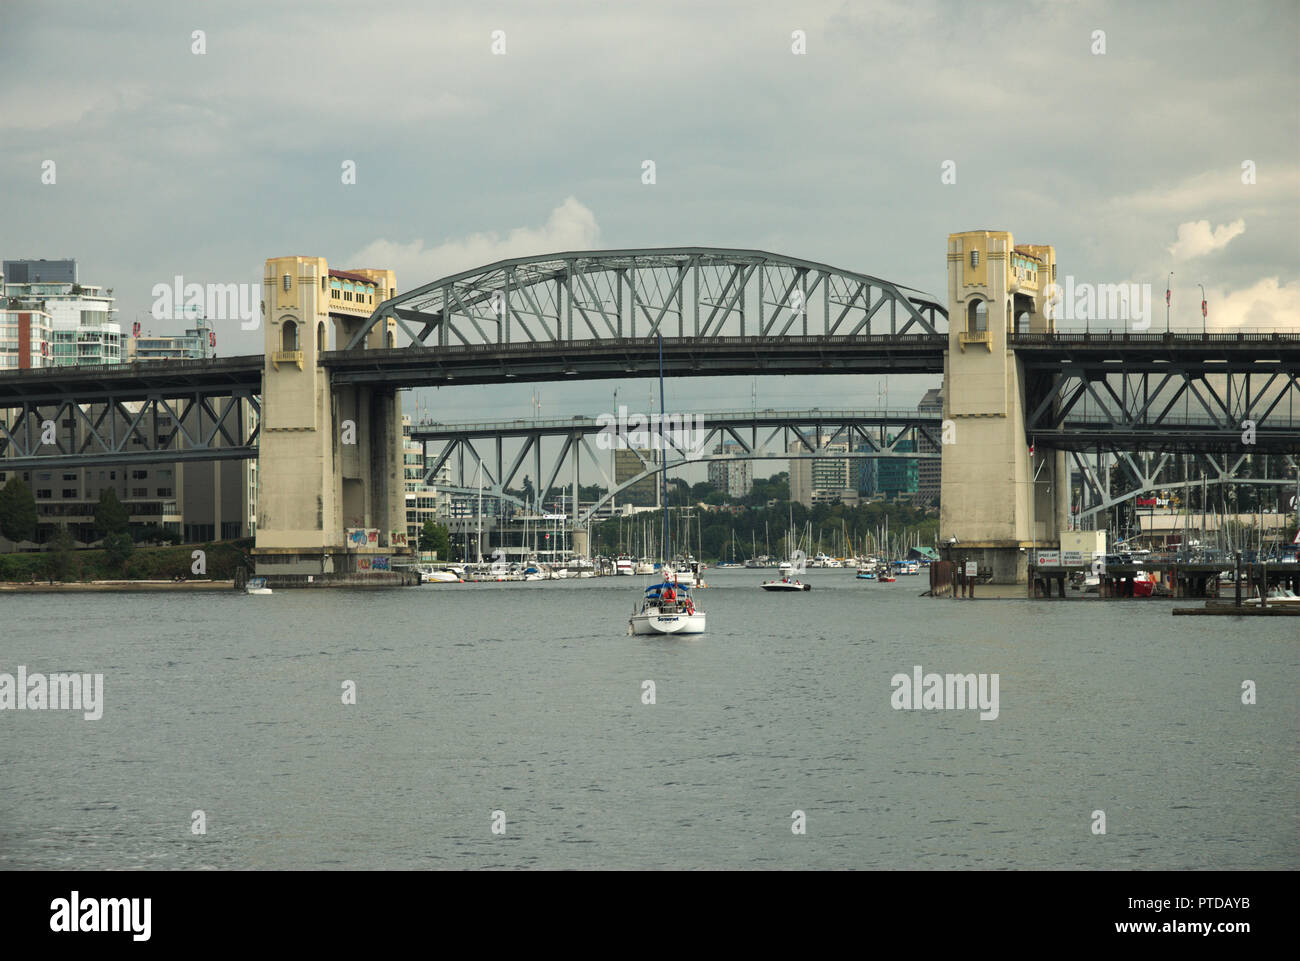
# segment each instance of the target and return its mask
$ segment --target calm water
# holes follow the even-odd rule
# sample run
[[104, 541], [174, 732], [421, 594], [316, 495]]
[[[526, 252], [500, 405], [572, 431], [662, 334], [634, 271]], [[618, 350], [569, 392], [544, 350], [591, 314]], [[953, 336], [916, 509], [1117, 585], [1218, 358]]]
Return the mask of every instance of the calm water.
[[[528, 584], [445, 585], [385, 592], [303, 591], [273, 595], [0, 596], [0, 670], [103, 672], [106, 690], [104, 718], [91, 723], [72, 711], [0, 711], [0, 868], [1072, 868], [1294, 868], [1300, 860], [1296, 620], [1170, 617], [1171, 602], [934, 601], [917, 597], [925, 578], [901, 578], [893, 585], [856, 582], [851, 571], [810, 571], [808, 595], [768, 595], [755, 586], [765, 571], [711, 571], [699, 599], [712, 629], [699, 639], [630, 638], [625, 622], [643, 577]], [[918, 664], [928, 672], [999, 673], [1000, 717], [982, 722], [975, 711], [894, 711], [890, 678]], [[1240, 704], [1242, 680], [1258, 683], [1258, 705]], [[191, 834], [191, 811], [206, 812], [207, 835]], [[357, 705], [341, 704], [342, 681], [356, 681]], [[1091, 834], [1091, 813], [1105, 810], [1107, 835]], [[795, 809], [806, 812], [806, 836], [790, 831]], [[646, 679], [655, 681], [657, 704], [640, 703]], [[506, 834], [490, 831], [497, 810], [505, 812]]]

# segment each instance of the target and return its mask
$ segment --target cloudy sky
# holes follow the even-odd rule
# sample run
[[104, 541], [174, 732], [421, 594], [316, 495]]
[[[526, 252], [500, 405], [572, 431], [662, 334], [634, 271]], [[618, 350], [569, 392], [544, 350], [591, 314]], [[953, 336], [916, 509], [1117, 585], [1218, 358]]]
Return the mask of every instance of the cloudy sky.
[[[320, 254], [336, 267], [394, 267], [402, 289], [501, 258], [575, 249], [691, 245], [757, 248], [856, 270], [943, 295], [946, 234], [969, 228], [1010, 229], [1018, 242], [1054, 243], [1062, 271], [1085, 283], [1150, 283], [1157, 301], [1174, 270], [1174, 326], [1200, 327], [1198, 282], [1206, 286], [1213, 326], [1296, 327], [1300, 313], [1300, 3], [878, 2], [641, 2], [311, 3], [222, 2], [59, 3], [6, 0], [0, 35], [0, 173], [4, 200], [0, 256], [78, 258], [83, 282], [114, 287], [125, 327], [138, 317], [157, 333], [179, 325], [150, 321], [151, 287], [178, 274], [195, 283], [259, 282], [266, 256]], [[759, 406], [874, 406], [880, 385], [869, 378], [761, 378]], [[529, 413], [532, 386], [421, 391], [443, 421]], [[737, 378], [670, 385], [670, 409], [748, 408], [751, 382]], [[613, 383], [542, 386], [544, 415], [608, 410]], [[222, 355], [261, 351], [261, 336], [230, 323], [218, 335]], [[891, 377], [890, 405], [913, 404], [934, 379]], [[628, 382], [619, 397], [647, 397], [647, 383]], [[643, 160], [656, 162], [656, 184], [642, 184]], [[793, 31], [805, 31], [806, 55], [792, 53]], [[356, 184], [342, 184], [341, 165], [356, 162]], [[505, 55], [491, 52], [496, 30], [504, 31]], [[942, 183], [944, 162], [955, 163], [956, 183]], [[51, 160], [56, 182], [41, 182]]]

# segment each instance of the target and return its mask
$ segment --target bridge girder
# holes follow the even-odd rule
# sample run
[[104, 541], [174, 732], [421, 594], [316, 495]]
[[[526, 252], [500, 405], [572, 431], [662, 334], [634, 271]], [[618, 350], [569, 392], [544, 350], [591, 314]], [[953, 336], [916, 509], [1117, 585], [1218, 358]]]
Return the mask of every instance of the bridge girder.
[[[51, 469], [152, 463], [189, 462], [256, 458], [260, 426], [260, 398], [248, 389], [240, 388], [215, 393], [199, 390], [189, 394], [173, 391], [154, 393], [142, 399], [124, 400], [110, 393], [95, 403], [83, 404], [67, 398], [54, 402], [24, 401], [10, 407], [0, 407], [0, 468], [7, 470]], [[251, 427], [244, 422], [245, 405], [259, 418]]]

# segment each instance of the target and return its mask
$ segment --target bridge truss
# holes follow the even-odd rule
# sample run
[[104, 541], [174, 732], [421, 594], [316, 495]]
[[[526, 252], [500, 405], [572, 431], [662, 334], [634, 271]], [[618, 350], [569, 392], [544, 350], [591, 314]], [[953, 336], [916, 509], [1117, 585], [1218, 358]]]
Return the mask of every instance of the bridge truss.
[[1066, 451], [1082, 482], [1081, 515], [1089, 521], [1146, 493], [1249, 484], [1284, 491], [1296, 488], [1300, 445], [1300, 334], [1275, 332], [1196, 335], [1068, 335], [1017, 337], [1017, 349], [1023, 348], [1029, 382], [1026, 430], [1034, 443]]
[[16, 372], [0, 378], [0, 470], [63, 469], [104, 465], [164, 463], [256, 458], [261, 408], [261, 357], [241, 357], [215, 361], [178, 361], [126, 365], [71, 367]]
[[932, 296], [876, 277], [761, 251], [695, 247], [580, 251], [506, 260], [432, 281], [381, 303], [346, 345], [347, 351], [362, 345], [370, 329], [392, 317], [415, 348], [481, 344], [558, 343], [578, 340], [742, 336], [777, 338], [793, 335], [848, 336], [938, 334], [947, 309]]
[[[707, 413], [651, 424], [648, 416], [638, 425], [636, 413], [617, 421], [612, 417], [502, 422], [456, 425], [417, 425], [410, 437], [425, 446], [425, 486], [463, 495], [478, 494], [481, 481], [483, 494], [540, 513], [548, 491], [580, 482], [582, 455], [607, 493], [577, 516], [583, 526], [611, 499], [648, 478], [698, 462], [775, 459], [940, 459], [940, 419], [905, 411], [768, 411]], [[618, 483], [609, 470], [614, 449], [632, 450], [640, 470]], [[529, 467], [535, 483], [533, 504], [507, 493], [508, 489], [522, 487], [522, 476]], [[451, 467], [452, 484], [437, 482], [445, 467]], [[549, 440], [553, 449], [544, 453], [543, 442]], [[431, 444], [442, 445], [433, 453], [428, 449]]]

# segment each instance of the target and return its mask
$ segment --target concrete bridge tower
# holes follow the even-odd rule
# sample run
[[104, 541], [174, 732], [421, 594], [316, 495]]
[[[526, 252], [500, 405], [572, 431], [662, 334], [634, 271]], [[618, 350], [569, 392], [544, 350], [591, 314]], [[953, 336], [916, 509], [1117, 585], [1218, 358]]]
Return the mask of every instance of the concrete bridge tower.
[[1016, 245], [1010, 232], [979, 230], [951, 234], [948, 240], [949, 342], [945, 357], [944, 418], [950, 421], [942, 449], [941, 541], [952, 543], [952, 559], [978, 562], [981, 570], [992, 569], [994, 583], [1025, 583], [1030, 552], [1038, 548], [1057, 548], [1069, 511], [1069, 484], [1064, 453], [1040, 450], [1031, 453], [1032, 439], [1025, 433], [1025, 409], [1033, 397], [1042, 395], [1043, 385], [1031, 382], [1009, 342], [1009, 331], [1048, 332], [1054, 328], [1047, 302], [1056, 272], [1055, 250], [1049, 245]]
[[[400, 404], [395, 389], [344, 387], [332, 391], [328, 371], [317, 364], [322, 353], [346, 342], [379, 303], [395, 294], [395, 274], [387, 270], [330, 270], [324, 258], [293, 256], [267, 259], [264, 280], [265, 355], [259, 451], [258, 521], [254, 554], [259, 575], [340, 575], [388, 570], [393, 556], [407, 553]], [[394, 321], [371, 330], [366, 348], [393, 346]]]

